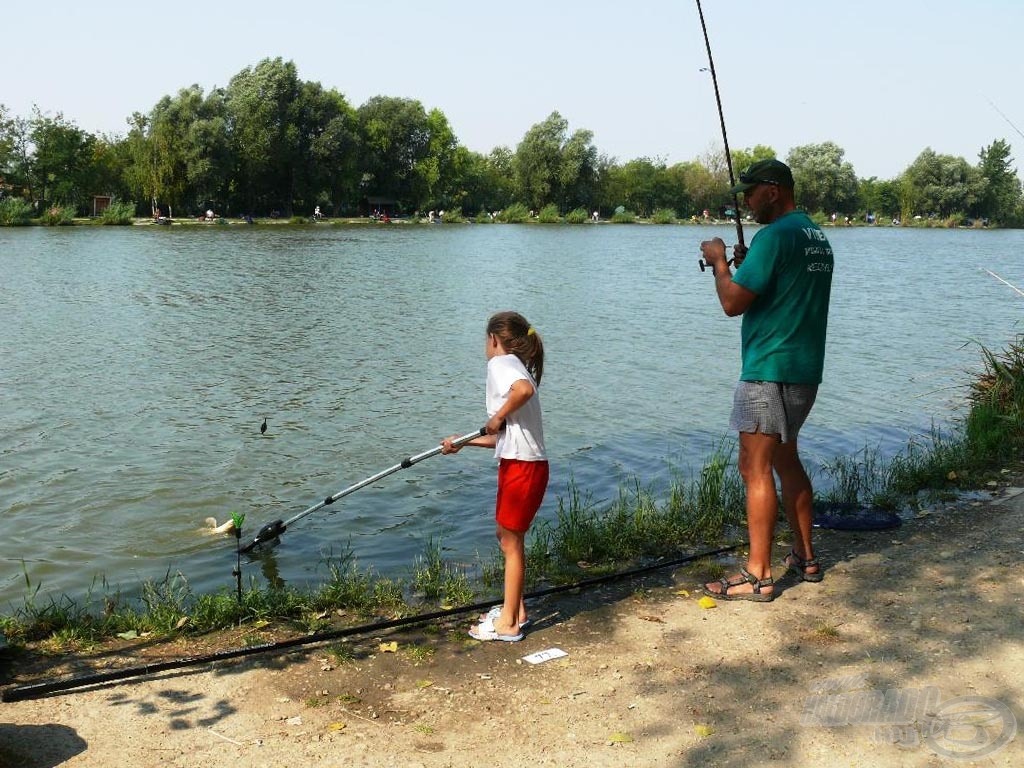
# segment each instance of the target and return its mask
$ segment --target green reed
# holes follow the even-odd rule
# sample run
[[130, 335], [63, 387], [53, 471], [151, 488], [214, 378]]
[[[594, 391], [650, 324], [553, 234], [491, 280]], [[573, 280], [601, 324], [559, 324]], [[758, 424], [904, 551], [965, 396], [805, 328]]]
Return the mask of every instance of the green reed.
[[[254, 643], [260, 639], [255, 630], [271, 622], [311, 633], [328, 627], [340, 613], [350, 620], [406, 615], [421, 610], [424, 603], [463, 606], [487, 594], [500, 594], [504, 568], [498, 550], [471, 568], [446, 562], [440, 540], [430, 539], [415, 563], [408, 583], [359, 568], [350, 550], [323, 560], [326, 576], [320, 584], [302, 588], [273, 583], [262, 587], [251, 579], [239, 602], [229, 587], [213, 593], [195, 593], [183, 574], [169, 572], [160, 580], [145, 582], [133, 599], [94, 581], [84, 598], [41, 596], [41, 584], [33, 581], [24, 565], [25, 593], [21, 606], [0, 617], [0, 629], [14, 645], [38, 640], [49, 651], [86, 648], [110, 638], [194, 634], [247, 625]], [[742, 531], [745, 497], [729, 443], [716, 447], [700, 469], [689, 477], [674, 476], [669, 488], [659, 495], [637, 478], [622, 483], [615, 499], [599, 501], [572, 480], [557, 501], [556, 520], [537, 522], [527, 539], [527, 582], [566, 583], [583, 577], [622, 569], [637, 562], [670, 556], [718, 541], [734, 527]], [[966, 413], [953, 427], [914, 438], [893, 458], [884, 462], [876, 449], [868, 448], [826, 463], [822, 470], [833, 481], [825, 499], [897, 508], [924, 489], [940, 492], [981, 485], [1004, 461], [1017, 460], [1024, 445], [1024, 339], [1020, 336], [1001, 354], [982, 349], [983, 369], [972, 379]]]

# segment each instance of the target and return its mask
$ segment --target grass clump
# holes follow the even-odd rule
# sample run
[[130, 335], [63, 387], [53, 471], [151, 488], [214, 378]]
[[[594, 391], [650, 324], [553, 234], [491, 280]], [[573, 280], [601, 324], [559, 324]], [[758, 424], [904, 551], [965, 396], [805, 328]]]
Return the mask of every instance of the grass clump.
[[100, 225], [117, 226], [132, 225], [135, 211], [134, 203], [126, 202], [112, 202], [99, 216]]
[[877, 451], [867, 448], [851, 457], [839, 457], [822, 467], [834, 482], [826, 500], [856, 504], [871, 504], [890, 509], [896, 508], [925, 489], [938, 494], [981, 485], [993, 465], [1017, 459], [1024, 445], [1024, 336], [1018, 335], [1003, 352], [997, 354], [982, 346], [982, 369], [971, 380], [966, 415], [946, 430], [933, 426], [929, 434], [912, 438], [904, 449], [887, 462], [881, 461]]
[[971, 407], [965, 422], [966, 439], [972, 451], [982, 459], [992, 461], [1018, 455], [1024, 443], [1024, 335], [1018, 334], [1003, 352], [997, 354], [982, 346], [983, 370], [971, 383], [969, 397]]
[[634, 212], [626, 210], [617, 210], [614, 213], [611, 218], [611, 223], [628, 224], [636, 223], [636, 216]]
[[0, 226], [26, 226], [30, 224], [32, 216], [32, 207], [28, 202], [19, 197], [12, 197], [8, 196], [0, 200]]
[[651, 221], [656, 224], [674, 224], [677, 220], [677, 214], [673, 209], [665, 208], [660, 208], [655, 210], [651, 216]]
[[54, 205], [45, 210], [40, 217], [40, 223], [46, 226], [69, 226], [73, 224], [75, 211], [74, 207]]
[[439, 601], [444, 605], [455, 606], [469, 603], [475, 595], [465, 571], [447, 562], [442, 557], [441, 541], [431, 538], [427, 543], [423, 554], [416, 561], [411, 586], [413, 590], [429, 601]]
[[579, 207], [567, 213], [564, 219], [566, 223], [573, 224], [582, 224], [588, 222], [590, 217], [585, 209], [581, 207]]
[[603, 508], [571, 482], [566, 497], [559, 497], [556, 525], [543, 522], [536, 526], [529, 547], [528, 561], [535, 577], [557, 580], [571, 576], [579, 568], [609, 571], [635, 560], [670, 556], [699, 540], [720, 537], [728, 525], [740, 522], [744, 511], [742, 485], [727, 455], [718, 450], [706, 463], [697, 476], [687, 481], [675, 479], [665, 500], [659, 500], [652, 491], [636, 480], [620, 489], [619, 497]]
[[561, 223], [561, 218], [559, 211], [558, 206], [554, 204], [548, 204], [541, 209], [538, 215], [538, 221], [541, 223]]
[[498, 213], [498, 220], [504, 223], [522, 223], [529, 220], [529, 210], [523, 203], [513, 203]]

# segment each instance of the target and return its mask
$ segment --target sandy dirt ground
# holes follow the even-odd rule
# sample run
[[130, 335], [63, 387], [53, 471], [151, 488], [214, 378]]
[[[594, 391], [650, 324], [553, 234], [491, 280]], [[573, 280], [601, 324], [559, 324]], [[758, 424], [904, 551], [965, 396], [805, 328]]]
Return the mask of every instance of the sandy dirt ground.
[[[933, 504], [899, 529], [876, 532], [820, 531], [819, 550], [827, 571], [820, 585], [783, 578], [774, 603], [720, 602], [713, 608], [699, 607], [700, 567], [660, 572], [632, 583], [536, 602], [532, 607], [533, 628], [521, 643], [478, 643], [467, 638], [465, 620], [272, 656], [259, 656], [32, 700], [0, 704], [0, 767], [45, 768], [52, 766], [233, 766], [589, 766], [1022, 766], [1024, 761], [1024, 646], [1023, 495], [1018, 478], [993, 492], [992, 500]], [[521, 657], [555, 647], [568, 655], [531, 666]], [[788, 551], [781, 528], [776, 561]]]

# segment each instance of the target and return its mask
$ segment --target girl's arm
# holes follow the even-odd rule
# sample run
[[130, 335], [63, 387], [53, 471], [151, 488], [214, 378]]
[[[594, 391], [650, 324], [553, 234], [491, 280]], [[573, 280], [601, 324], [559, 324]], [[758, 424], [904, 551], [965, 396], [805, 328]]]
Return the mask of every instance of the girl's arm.
[[493, 449], [496, 445], [497, 439], [497, 434], [502, 428], [507, 417], [524, 405], [536, 393], [533, 385], [525, 379], [518, 379], [511, 386], [505, 402], [499, 410], [490, 418], [485, 426], [487, 434], [476, 438], [460, 446], [454, 446], [452, 442], [459, 437], [454, 435], [442, 441], [442, 454], [456, 453], [462, 447], [466, 445]]
[[506, 419], [513, 413], [525, 404], [536, 393], [533, 386], [527, 379], [518, 379], [511, 386], [506, 400], [499, 410], [490, 418], [485, 426], [488, 436], [494, 436], [500, 431]]
[[457, 453], [462, 447], [469, 446], [473, 446], [494, 449], [497, 439], [495, 435], [488, 434], [474, 439], [458, 446], [453, 445], [453, 441], [458, 439], [461, 435], [453, 435], [442, 440], [441, 444], [442, 448], [442, 454], [448, 454]]

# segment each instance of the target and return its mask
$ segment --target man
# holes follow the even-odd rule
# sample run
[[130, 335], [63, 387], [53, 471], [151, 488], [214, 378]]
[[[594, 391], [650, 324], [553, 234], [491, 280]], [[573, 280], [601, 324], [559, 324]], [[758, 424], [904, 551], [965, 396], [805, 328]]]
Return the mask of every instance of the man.
[[700, 244], [704, 260], [713, 270], [718, 298], [727, 316], [743, 315], [741, 335], [742, 371], [735, 393], [730, 428], [739, 432], [739, 468], [746, 490], [746, 505], [750, 545], [748, 563], [737, 575], [706, 584], [703, 591], [717, 599], [769, 602], [775, 595], [770, 563], [771, 549], [778, 509], [775, 474], [781, 482], [783, 506], [795, 539], [792, 550], [782, 562], [802, 580], [818, 582], [823, 574], [814, 553], [812, 539], [812, 487], [798, 454], [797, 435], [811, 409], [822, 375], [833, 262], [832, 249], [822, 230], [795, 204], [792, 171], [776, 159], [756, 162], [743, 172], [731, 193], [741, 193], [756, 222], [768, 225], [756, 233], [747, 252], [738, 244], [735, 249], [736, 273], [730, 270], [723, 241], [719, 237]]

